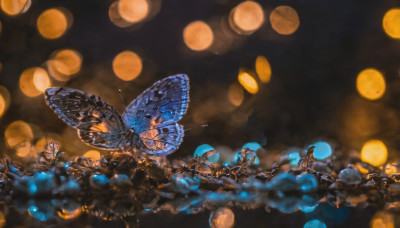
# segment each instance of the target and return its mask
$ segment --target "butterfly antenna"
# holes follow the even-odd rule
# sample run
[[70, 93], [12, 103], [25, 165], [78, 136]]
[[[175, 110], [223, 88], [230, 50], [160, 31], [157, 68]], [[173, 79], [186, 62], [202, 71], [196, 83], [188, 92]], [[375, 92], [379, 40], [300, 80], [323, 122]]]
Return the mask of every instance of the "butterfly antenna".
[[188, 131], [194, 129], [195, 128], [202, 127], [203, 128], [208, 126], [208, 124], [202, 124], [204, 125], [200, 125], [185, 129], [184, 130], [184, 131]]
[[126, 108], [126, 104], [122, 96], [122, 90], [120, 89], [118, 89], [119, 96], [122, 104], [123, 104], [124, 108]]

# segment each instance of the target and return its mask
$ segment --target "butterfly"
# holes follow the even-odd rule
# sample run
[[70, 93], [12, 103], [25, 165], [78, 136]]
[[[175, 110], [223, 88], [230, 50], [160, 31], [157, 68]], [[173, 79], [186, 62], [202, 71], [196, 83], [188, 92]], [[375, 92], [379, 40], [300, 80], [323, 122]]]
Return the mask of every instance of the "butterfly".
[[68, 125], [76, 129], [79, 137], [84, 143], [97, 148], [108, 150], [132, 150], [136, 149], [152, 156], [162, 156], [170, 154], [177, 150], [183, 140], [184, 133], [183, 126], [177, 123], [183, 116], [186, 112], [189, 104], [189, 80], [187, 75], [183, 74], [170, 76], [156, 82], [135, 99], [126, 107], [125, 112], [121, 115], [119, 111], [112, 106], [103, 101], [100, 97], [75, 89], [60, 87], [54, 87], [46, 89], [44, 96], [46, 104]]

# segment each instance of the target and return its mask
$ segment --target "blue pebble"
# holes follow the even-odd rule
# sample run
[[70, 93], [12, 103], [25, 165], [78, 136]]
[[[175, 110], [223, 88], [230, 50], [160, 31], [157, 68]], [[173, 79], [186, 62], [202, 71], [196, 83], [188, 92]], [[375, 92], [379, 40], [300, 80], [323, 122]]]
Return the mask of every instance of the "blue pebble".
[[318, 186], [318, 183], [316, 179], [312, 174], [309, 174], [305, 173], [307, 174], [302, 174], [297, 176], [296, 179], [298, 184], [299, 184], [301, 191], [305, 192], [309, 192], [317, 190]]
[[91, 187], [95, 188], [96, 189], [101, 189], [107, 187], [109, 184], [109, 180], [105, 175], [99, 174], [93, 174], [90, 178], [89, 182]]
[[298, 189], [298, 184], [294, 175], [287, 173], [281, 173], [277, 175], [271, 180], [271, 181], [267, 183], [267, 189], [273, 190], [281, 192], [284, 192], [296, 190]]
[[303, 228], [326, 228], [325, 222], [324, 224], [322, 221], [315, 219], [313, 220], [311, 220], [306, 223]]
[[313, 154], [314, 158], [319, 160], [323, 160], [331, 156], [332, 152], [332, 148], [331, 147], [327, 142], [321, 141], [314, 144], [312, 145], [315, 146]]
[[60, 191], [65, 194], [69, 195], [73, 195], [74, 194], [79, 193], [80, 189], [80, 185], [76, 182], [72, 180], [69, 180], [60, 187]]
[[349, 168], [345, 168], [347, 169], [343, 169], [339, 174], [339, 179], [346, 184], [353, 185], [359, 184], [362, 180], [362, 178], [359, 172], [356, 170]]
[[[203, 154], [210, 151], [215, 150], [211, 145], [205, 144], [201, 144], [203, 145], [198, 146], [195, 151], [194, 153], [194, 157], [202, 157]], [[217, 163], [219, 160], [220, 156], [218, 152], [215, 152], [215, 153], [209, 156], [207, 160], [207, 161]]]
[[242, 150], [247, 148], [248, 149], [256, 152], [258, 150], [262, 148], [262, 147], [259, 143], [255, 142], [249, 142], [247, 143], [242, 146]]

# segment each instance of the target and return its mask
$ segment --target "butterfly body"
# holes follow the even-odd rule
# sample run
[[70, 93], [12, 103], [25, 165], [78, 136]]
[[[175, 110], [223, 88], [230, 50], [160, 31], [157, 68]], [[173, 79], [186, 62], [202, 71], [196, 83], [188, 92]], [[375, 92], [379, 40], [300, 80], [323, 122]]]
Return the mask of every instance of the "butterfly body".
[[45, 102], [68, 125], [78, 130], [78, 134], [82, 141], [89, 145], [106, 150], [132, 149], [136, 148], [138, 150], [153, 156], [160, 156], [169, 154], [175, 151], [182, 142], [184, 133], [182, 125], [177, 123], [183, 116], [188, 108], [189, 98], [189, 80], [186, 75], [180, 74], [165, 78], [155, 83], [130, 103], [122, 115], [113, 107], [105, 102], [99, 97], [74, 89], [59, 87], [50, 88], [45, 91]]

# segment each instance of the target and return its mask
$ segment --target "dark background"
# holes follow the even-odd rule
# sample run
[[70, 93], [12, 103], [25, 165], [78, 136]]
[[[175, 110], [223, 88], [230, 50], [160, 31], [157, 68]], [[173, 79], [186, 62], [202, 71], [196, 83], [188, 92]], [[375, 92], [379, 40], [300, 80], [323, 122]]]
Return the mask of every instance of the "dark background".
[[[207, 123], [207, 127], [187, 130], [184, 142], [172, 158], [192, 155], [195, 148], [203, 142], [214, 146], [225, 145], [234, 150], [249, 141], [256, 141], [263, 145], [267, 151], [280, 151], [290, 146], [304, 147], [318, 140], [325, 140], [331, 143], [336, 151], [347, 153], [352, 150], [359, 150], [364, 142], [372, 137], [382, 139], [389, 148], [389, 160], [398, 157], [399, 144], [400, 70], [400, 41], [392, 39], [385, 34], [382, 28], [382, 17], [389, 8], [400, 7], [400, 3], [394, 0], [374, 1], [335, 0], [257, 1], [263, 6], [267, 20], [258, 31], [248, 36], [238, 35], [224, 53], [196, 52], [190, 50], [183, 44], [182, 29], [193, 20], [202, 20], [211, 23], [222, 18], [227, 18], [231, 9], [242, 1], [213, 1], [163, 0], [158, 15], [134, 28], [123, 29], [115, 26], [108, 17], [108, 8], [112, 1], [71, 0], [36, 0], [25, 14], [12, 18], [0, 12], [0, 20], [3, 26], [0, 38], [0, 61], [3, 65], [0, 75], [0, 83], [10, 91], [13, 101], [8, 111], [0, 120], [0, 136], [4, 138], [3, 131], [9, 123], [19, 119], [35, 125], [45, 132], [60, 133], [66, 127], [44, 103], [42, 96], [31, 98], [24, 97], [18, 87], [18, 79], [24, 69], [43, 64], [54, 50], [62, 48], [74, 48], [83, 55], [83, 65], [79, 74], [64, 86], [91, 90], [122, 111], [124, 106], [119, 102], [117, 90], [122, 88], [125, 100], [130, 101], [155, 81], [172, 74], [187, 73], [191, 81], [191, 100], [189, 110], [182, 122], [188, 128]], [[219, 101], [225, 98], [229, 84], [236, 82], [239, 68], [244, 67], [251, 68], [258, 54], [267, 57], [271, 65], [272, 75], [270, 83], [262, 86], [256, 95], [245, 94], [244, 104], [232, 111], [224, 111]], [[48, 40], [41, 37], [36, 28], [36, 19], [45, 9], [60, 6], [70, 9], [74, 17], [72, 26], [63, 37], [55, 40]], [[259, 210], [242, 212], [237, 210], [236, 223], [241, 227], [256, 223], [273, 227], [279, 226], [300, 227], [306, 221], [303, 214], [277, 216]], [[387, 88], [383, 97], [375, 101], [368, 101], [360, 97], [355, 88], [356, 75], [362, 70], [371, 67], [376, 68], [384, 74]], [[123, 82], [113, 75], [111, 63], [115, 55], [129, 48], [142, 56], [144, 69], [138, 78], [130, 82]], [[294, 34], [286, 36], [280, 35], [273, 30], [268, 20], [270, 11], [280, 5], [289, 5], [296, 10], [300, 18], [300, 27]], [[143, 219], [143, 225], [156, 227], [161, 223], [176, 226], [205, 227], [209, 212], [198, 215], [157, 215]], [[350, 226], [367, 226], [367, 215], [373, 215], [352, 209], [349, 218], [344, 222]], [[206, 116], [201, 124], [196, 122], [193, 117], [197, 112]], [[237, 115], [244, 116], [245, 121], [238, 124], [231, 120]], [[4, 153], [13, 153], [5, 148], [3, 140], [0, 140]], [[102, 90], [107, 90], [106, 97], [102, 96]]]

